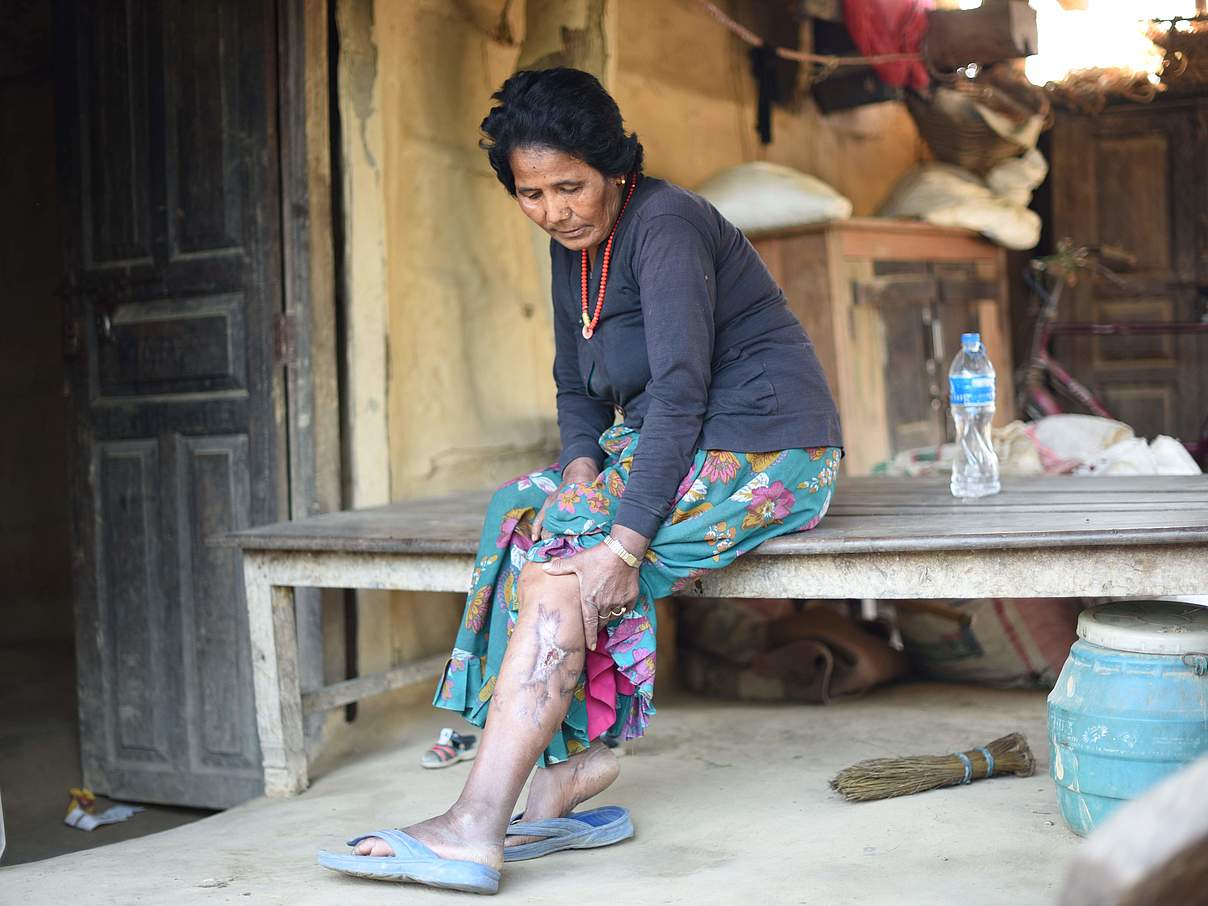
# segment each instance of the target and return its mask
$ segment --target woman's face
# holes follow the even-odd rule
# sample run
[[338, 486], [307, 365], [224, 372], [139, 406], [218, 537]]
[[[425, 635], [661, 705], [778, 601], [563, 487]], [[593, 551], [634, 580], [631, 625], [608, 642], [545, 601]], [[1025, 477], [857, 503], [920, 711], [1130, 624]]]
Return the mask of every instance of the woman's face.
[[619, 210], [621, 187], [592, 166], [560, 150], [538, 147], [516, 149], [509, 155], [519, 205], [528, 217], [561, 244], [572, 251], [593, 249], [606, 239]]

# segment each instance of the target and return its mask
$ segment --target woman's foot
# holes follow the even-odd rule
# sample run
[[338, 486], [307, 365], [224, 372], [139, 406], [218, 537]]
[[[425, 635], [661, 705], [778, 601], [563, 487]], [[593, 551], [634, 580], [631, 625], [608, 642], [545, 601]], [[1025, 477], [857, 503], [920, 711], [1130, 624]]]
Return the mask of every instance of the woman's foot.
[[[597, 741], [588, 751], [572, 757], [565, 762], [537, 771], [532, 781], [522, 820], [534, 821], [567, 816], [581, 803], [595, 796], [611, 785], [619, 775], [619, 765], [615, 754], [601, 742]], [[503, 845], [510, 846], [534, 841], [541, 838], [509, 835]]]
[[[609, 787], [619, 775], [619, 763], [613, 751], [598, 741], [588, 751], [572, 757], [565, 762], [537, 771], [531, 784], [523, 819], [533, 821], [569, 815], [578, 805]], [[445, 814], [401, 829], [426, 845], [442, 858], [472, 861], [498, 869], [502, 864], [502, 847], [498, 841], [489, 840], [477, 831], [481, 824], [462, 814], [455, 807]], [[354, 848], [354, 854], [364, 856], [391, 856], [395, 853], [389, 844], [377, 837], [368, 837]], [[517, 845], [541, 838], [508, 835], [505, 845]]]
[[[441, 858], [475, 862], [497, 869], [502, 867], [502, 846], [499, 841], [488, 839], [477, 830], [482, 824], [458, 813], [455, 807], [444, 814], [400, 829], [430, 848]], [[377, 837], [369, 837], [360, 842], [353, 850], [354, 855], [365, 856], [391, 856], [395, 853], [389, 844]]]

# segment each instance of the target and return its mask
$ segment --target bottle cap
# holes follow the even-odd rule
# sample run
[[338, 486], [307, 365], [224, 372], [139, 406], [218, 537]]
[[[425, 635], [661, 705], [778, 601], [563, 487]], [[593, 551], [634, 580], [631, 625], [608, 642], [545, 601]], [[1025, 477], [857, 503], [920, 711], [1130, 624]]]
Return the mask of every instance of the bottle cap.
[[971, 348], [975, 350], [981, 346], [980, 335], [979, 333], [965, 333], [961, 335], [961, 341], [962, 347]]

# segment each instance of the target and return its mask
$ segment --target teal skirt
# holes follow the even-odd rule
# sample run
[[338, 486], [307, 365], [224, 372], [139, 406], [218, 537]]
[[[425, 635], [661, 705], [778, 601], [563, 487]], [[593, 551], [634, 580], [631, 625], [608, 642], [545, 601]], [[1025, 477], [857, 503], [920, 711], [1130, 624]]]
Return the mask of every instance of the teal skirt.
[[[679, 592], [708, 570], [719, 569], [770, 538], [815, 527], [825, 514], [833, 493], [841, 455], [839, 448], [824, 447], [757, 453], [698, 451], [676, 494], [675, 504], [651, 543], [639, 573], [639, 598], [633, 610], [606, 625], [573, 693], [567, 715], [545, 751], [542, 764], [556, 764], [584, 750], [605, 730], [631, 738], [642, 735], [654, 710], [653, 699], [656, 658], [655, 600]], [[601, 473], [592, 483], [567, 485], [544, 519], [551, 537], [534, 543], [528, 534], [533, 520], [549, 494], [559, 489], [559, 466], [518, 477], [496, 492], [488, 509], [463, 617], [453, 651], [437, 689], [434, 705], [458, 712], [474, 726], [485, 725], [498, 672], [518, 616], [520, 572], [526, 562], [543, 562], [593, 547], [607, 536], [640, 440], [639, 432], [619, 425], [608, 429], [599, 440], [605, 456]]]

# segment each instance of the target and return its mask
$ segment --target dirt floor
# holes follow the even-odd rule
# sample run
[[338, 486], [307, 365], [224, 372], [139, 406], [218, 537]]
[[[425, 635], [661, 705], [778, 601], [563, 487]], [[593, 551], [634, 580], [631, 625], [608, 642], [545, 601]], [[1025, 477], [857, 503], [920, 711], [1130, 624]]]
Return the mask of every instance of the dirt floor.
[[[506, 867], [499, 902], [563, 904], [567, 902], [733, 903], [752, 895], [788, 904], [1037, 904], [1054, 902], [1077, 841], [1058, 816], [1051, 783], [1042, 769], [1035, 777], [997, 779], [878, 803], [848, 804], [829, 792], [826, 781], [837, 769], [864, 758], [894, 754], [937, 753], [982, 743], [1013, 729], [1027, 733], [1041, 765], [1046, 764], [1044, 694], [933, 684], [904, 684], [857, 701], [824, 707], [732, 704], [680, 696], [662, 703], [649, 735], [624, 756], [621, 779], [600, 800], [631, 808], [638, 833], [634, 840], [606, 849], [559, 854]], [[409, 822], [442, 810], [453, 799], [469, 767], [463, 764], [441, 771], [423, 771], [416, 762], [445, 717], [425, 707], [364, 728], [361, 742], [324, 769], [304, 795], [291, 800], [260, 800], [162, 833], [53, 859], [0, 869], [0, 903], [347, 903], [450, 902], [465, 895], [358, 880], [327, 872], [313, 861], [317, 848], [339, 849], [353, 833]]]

